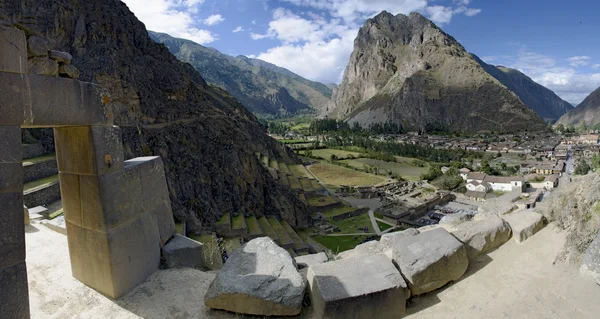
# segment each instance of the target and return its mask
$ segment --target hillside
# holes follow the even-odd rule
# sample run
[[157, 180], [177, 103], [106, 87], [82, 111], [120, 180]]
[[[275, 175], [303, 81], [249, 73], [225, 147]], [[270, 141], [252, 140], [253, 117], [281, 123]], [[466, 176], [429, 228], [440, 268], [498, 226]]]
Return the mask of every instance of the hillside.
[[267, 136], [255, 117], [225, 91], [208, 85], [197, 71], [187, 64], [179, 61], [162, 45], [155, 43], [149, 36], [144, 26], [121, 0], [95, 0], [81, 1], [59, 0], [7, 0], [0, 3], [0, 17], [5, 16], [6, 23], [23, 29], [28, 36], [34, 34], [50, 40], [51, 48], [73, 54], [73, 63], [81, 72], [80, 80], [99, 83], [111, 92], [115, 116], [115, 124], [121, 126], [126, 158], [159, 154], [163, 159], [175, 217], [179, 220], [186, 219], [189, 231], [211, 230], [214, 224], [223, 214], [233, 212], [252, 212], [259, 215], [266, 213], [280, 215], [292, 225], [301, 227], [307, 225], [308, 213], [296, 197], [279, 187], [257, 160], [255, 153], [260, 152], [280, 161], [294, 162], [299, 161], [292, 152]]
[[518, 70], [501, 66], [495, 66], [485, 63], [477, 55], [472, 55], [475, 60], [482, 66], [484, 70], [503, 84], [520, 98], [522, 102], [526, 104], [530, 109], [534, 111], [547, 122], [554, 122], [567, 112], [574, 108], [571, 104], [563, 100], [552, 91], [537, 83], [527, 76]]
[[408, 130], [430, 131], [435, 130], [472, 132], [485, 130], [501, 132], [544, 129], [545, 123], [520, 100], [518, 96], [484, 70], [462, 45], [420, 14], [412, 13], [408, 16], [400, 14], [395, 16], [385, 11], [364, 23], [355, 41], [354, 49], [340, 86], [336, 91], [327, 112], [333, 117], [359, 123], [363, 126], [379, 123], [393, 122], [401, 125]]
[[327, 104], [331, 96], [331, 88], [320, 83], [310, 81], [299, 76], [288, 70], [258, 59], [251, 59], [244, 56], [233, 57], [222, 53], [214, 49], [203, 46], [188, 40], [175, 38], [163, 33], [149, 32], [150, 36], [156, 41], [162, 43], [180, 60], [191, 64], [204, 78], [208, 83], [216, 85], [228, 91], [251, 111], [256, 114], [264, 114], [283, 115], [311, 109], [320, 109]]
[[581, 102], [577, 107], [561, 117], [556, 123], [561, 123], [564, 125], [570, 125], [579, 126], [585, 124], [589, 126], [592, 126], [600, 123], [600, 87], [594, 91]]

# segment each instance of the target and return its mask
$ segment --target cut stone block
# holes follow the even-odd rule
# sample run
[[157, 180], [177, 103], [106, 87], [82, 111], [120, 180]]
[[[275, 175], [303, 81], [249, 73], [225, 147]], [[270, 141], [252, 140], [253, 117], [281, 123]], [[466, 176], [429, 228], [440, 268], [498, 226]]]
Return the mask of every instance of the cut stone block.
[[0, 126], [0, 163], [19, 163], [22, 161], [21, 130], [19, 126]]
[[112, 228], [137, 218], [144, 213], [142, 201], [142, 187], [140, 178], [139, 167], [132, 166], [122, 170], [105, 174], [100, 176], [89, 175], [80, 175], [80, 183], [82, 227], [98, 231], [105, 232]]
[[152, 215], [146, 214], [130, 223], [114, 229], [107, 233], [103, 233], [83, 228], [67, 223], [68, 241], [72, 268], [74, 277], [89, 286], [114, 299], [118, 299], [142, 282], [150, 275], [157, 270], [160, 260], [160, 248], [156, 224]]
[[114, 126], [95, 126], [91, 127], [81, 126], [79, 127], [71, 127], [55, 128], [54, 132], [57, 154], [57, 160], [59, 171], [63, 173], [67, 173], [89, 175], [101, 175], [110, 172], [120, 171], [124, 166], [124, 157], [120, 129]]
[[440, 225], [445, 225], [456, 226], [460, 224], [468, 221], [472, 219], [473, 215], [466, 213], [454, 213], [456, 214], [445, 215], [439, 222]]
[[[2, 101], [0, 104], [0, 125], [5, 126], [19, 126], [23, 123], [24, 117], [24, 107], [29, 104], [28, 90], [26, 89], [28, 84], [28, 77], [24, 74], [17, 74], [0, 72], [0, 96], [2, 96]], [[25, 68], [27, 68], [27, 63], [25, 59]], [[2, 59], [0, 63], [4, 63]]]
[[34, 57], [43, 57], [48, 56], [48, 52], [50, 48], [50, 43], [48, 39], [38, 36], [30, 36], [27, 40], [27, 47], [26, 51], [27, 51], [29, 56]]
[[170, 239], [177, 234], [177, 230], [175, 226], [172, 212], [171, 208], [170, 203], [163, 202], [149, 212], [154, 215], [156, 219], [160, 236], [162, 246]]
[[59, 66], [57, 62], [45, 57], [40, 58], [30, 58], [28, 62], [29, 66], [29, 73], [42, 76], [54, 77], [58, 76], [59, 70]]
[[25, 260], [25, 234], [23, 218], [23, 209], [22, 194], [20, 193], [0, 193], [0, 216], [1, 220], [0, 225], [0, 269], [10, 266]]
[[0, 192], [23, 192], [23, 168], [22, 163], [18, 162], [13, 163], [0, 163]]
[[391, 261], [392, 255], [392, 250], [391, 246], [390, 246], [378, 241], [374, 240], [356, 246], [355, 248], [339, 253], [338, 256], [343, 259], [348, 258], [360, 256], [365, 256], [381, 254], [385, 254]]
[[80, 182], [79, 175], [74, 174], [60, 173], [59, 176], [62, 202], [65, 219], [70, 223], [77, 226], [82, 226], [82, 216], [80, 188]]
[[163, 167], [163, 163], [160, 157], [156, 156], [152, 157], [141, 157], [132, 159], [125, 162], [126, 167], [137, 166], [137, 170], [139, 171], [142, 184], [143, 202], [145, 210], [150, 210], [168, 201], [170, 203], [169, 191], [166, 180]]
[[600, 284], [600, 231], [587, 249], [584, 255], [582, 262], [580, 266], [580, 274], [584, 276], [588, 276], [594, 279], [599, 286]]
[[260, 237], [249, 242], [232, 254], [209, 287], [204, 299], [205, 304], [208, 308], [225, 310], [237, 313], [264, 316], [294, 316], [300, 313], [306, 285], [305, 281], [298, 272], [291, 256], [271, 239], [267, 237]]
[[370, 258], [353, 257], [312, 266], [308, 269], [308, 280], [311, 290], [311, 298], [314, 310], [317, 318], [362, 318], [366, 319], [377, 318], [400, 318], [405, 314], [406, 300], [409, 295], [407, 285], [401, 275], [387, 256], [381, 254], [368, 257]]
[[324, 252], [320, 252], [320, 253], [301, 256], [295, 257], [295, 260], [298, 268], [304, 268], [313, 266], [319, 264], [324, 263], [328, 261], [328, 257], [327, 256]]
[[205, 264], [204, 259], [203, 245], [196, 241], [181, 235], [177, 234], [162, 248], [162, 254], [169, 268], [178, 268], [182, 267], [199, 268], [204, 267]]
[[41, 206], [37, 206], [27, 210], [32, 214], [38, 214], [43, 216], [47, 216], [48, 214], [48, 209], [45, 207]]
[[394, 261], [407, 281], [413, 295], [418, 295], [429, 292], [442, 287], [449, 282], [458, 280], [466, 271], [469, 264], [465, 246], [443, 228], [439, 228], [430, 231], [418, 233], [418, 235], [398, 237], [393, 244], [393, 257]]
[[494, 214], [487, 214], [479, 213], [473, 220], [459, 224], [452, 233], [458, 240], [465, 244], [469, 260], [473, 260], [480, 255], [501, 246], [511, 238], [512, 234], [510, 226], [501, 218]]
[[0, 27], [0, 72], [23, 73], [27, 73], [28, 69], [27, 56], [27, 40], [24, 32], [15, 28], [4, 28]]
[[513, 237], [517, 242], [521, 242], [532, 236], [539, 231], [544, 227], [544, 219], [543, 215], [529, 210], [524, 211], [517, 211], [501, 217], [507, 221], [511, 228], [513, 233]]
[[0, 317], [14, 319], [26, 319], [30, 318], [27, 272], [26, 265], [24, 261], [0, 270]]
[[40, 223], [46, 227], [56, 232], [66, 236], [67, 234], [65, 217], [63, 215], [55, 218], [51, 220], [42, 220]]

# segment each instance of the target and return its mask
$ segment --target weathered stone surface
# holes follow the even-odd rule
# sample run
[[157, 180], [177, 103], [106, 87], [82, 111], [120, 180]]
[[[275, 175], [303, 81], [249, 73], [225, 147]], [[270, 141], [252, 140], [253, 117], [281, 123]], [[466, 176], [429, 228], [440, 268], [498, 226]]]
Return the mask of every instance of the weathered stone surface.
[[320, 253], [301, 256], [296, 257], [294, 258], [299, 269], [302, 268], [310, 267], [319, 264], [324, 263], [328, 261], [328, 257], [327, 256], [324, 252], [320, 252]]
[[169, 190], [167, 185], [163, 167], [163, 163], [160, 157], [156, 156], [149, 157], [140, 157], [129, 160], [125, 162], [125, 166], [138, 166], [138, 170], [140, 174], [140, 178], [142, 183], [143, 201], [144, 209], [148, 210], [160, 205], [164, 202], [169, 201]]
[[583, 275], [592, 277], [600, 286], [600, 231], [587, 249], [584, 255], [579, 269], [582, 276]]
[[48, 56], [48, 52], [50, 48], [50, 43], [48, 39], [38, 36], [30, 36], [27, 40], [27, 50], [28, 56], [33, 57], [44, 57]]
[[338, 254], [338, 257], [343, 259], [348, 258], [359, 256], [371, 255], [382, 254], [386, 254], [391, 260], [392, 256], [392, 248], [388, 245], [379, 241], [374, 240], [358, 245], [354, 248], [350, 250], [345, 251]]
[[50, 77], [54, 77], [58, 76], [59, 72], [59, 66], [57, 62], [48, 58], [30, 58], [28, 62], [29, 66], [29, 73], [37, 75]]
[[55, 50], [52, 50], [48, 51], [49, 58], [57, 62], [58, 63], [68, 65], [71, 63], [73, 56], [69, 53]]
[[23, 123], [24, 113], [24, 106], [29, 102], [27, 86], [28, 75], [11, 73], [0, 72], [0, 93], [2, 97], [2, 102], [0, 105], [0, 125], [7, 126], [19, 126]]
[[365, 258], [358, 256], [311, 266], [308, 270], [308, 281], [310, 285], [312, 303], [317, 318], [363, 318], [367, 319], [374, 318], [401, 318], [405, 311], [405, 301], [409, 295], [406, 283], [398, 271], [388, 257], [382, 254], [378, 254]]
[[467, 221], [471, 220], [473, 217], [473, 215], [465, 213], [455, 213], [457, 214], [444, 215], [439, 222], [440, 225], [445, 225], [456, 226]]
[[0, 27], [0, 72], [27, 73], [28, 69], [27, 54], [27, 41], [24, 32], [15, 28], [6, 28]]
[[95, 152], [96, 172], [95, 174], [100, 175], [110, 172], [120, 171], [124, 166], [124, 153], [122, 141], [121, 129], [116, 126], [91, 126], [91, 132], [93, 148]]
[[249, 242], [232, 254], [210, 286], [204, 298], [205, 304], [209, 308], [226, 310], [237, 313], [270, 316], [294, 316], [300, 313], [306, 284], [297, 270], [293, 260], [289, 253], [277, 245], [269, 237], [260, 237]]
[[60, 65], [58, 70], [58, 74], [63, 77], [67, 77], [73, 79], [78, 79], [80, 75], [80, 71], [75, 66], [71, 65]]
[[16, 162], [11, 163], [0, 163], [0, 192], [23, 192], [23, 170], [22, 163]]
[[80, 184], [79, 175], [64, 173], [60, 173], [59, 175], [61, 194], [63, 209], [66, 221], [77, 226], [82, 226], [82, 216], [80, 188]]
[[472, 221], [460, 223], [452, 233], [458, 240], [465, 244], [469, 260], [473, 260], [480, 255], [501, 246], [509, 240], [512, 234], [510, 226], [503, 219], [496, 215], [492, 214], [478, 214]]
[[157, 206], [153, 209], [148, 212], [154, 215], [156, 219], [158, 227], [162, 246], [177, 233], [177, 229], [175, 227], [172, 211], [171, 207], [170, 202], [163, 202]]
[[501, 217], [509, 224], [511, 228], [513, 233], [513, 237], [517, 242], [521, 242], [532, 236], [544, 227], [544, 218], [541, 214], [528, 210], [523, 211], [517, 211]]
[[162, 255], [165, 260], [168, 267], [171, 268], [178, 268], [182, 267], [199, 268], [204, 267], [205, 264], [204, 259], [203, 245], [196, 241], [182, 235], [176, 234], [162, 249]]
[[1, 219], [0, 226], [0, 269], [10, 266], [25, 260], [25, 241], [23, 217], [23, 205], [21, 192], [9, 193], [4, 193], [0, 192], [0, 215]]
[[24, 261], [3, 269], [0, 268], [0, 318], [21, 319], [27, 319], [30, 317], [29, 310], [29, 299], [28, 290], [27, 271], [25, 262]]
[[468, 266], [468, 260], [466, 250], [463, 244], [443, 228], [439, 228], [412, 236], [403, 236], [396, 239], [393, 244], [393, 257], [394, 261], [407, 281], [413, 295], [417, 295], [429, 292], [439, 288], [452, 281], [458, 280], [465, 272]]
[[24, 225], [28, 225], [30, 224], [30, 220], [29, 211], [26, 206], [23, 206], [24, 214]]
[[21, 130], [19, 126], [0, 126], [0, 163], [14, 163], [22, 161], [21, 142]]

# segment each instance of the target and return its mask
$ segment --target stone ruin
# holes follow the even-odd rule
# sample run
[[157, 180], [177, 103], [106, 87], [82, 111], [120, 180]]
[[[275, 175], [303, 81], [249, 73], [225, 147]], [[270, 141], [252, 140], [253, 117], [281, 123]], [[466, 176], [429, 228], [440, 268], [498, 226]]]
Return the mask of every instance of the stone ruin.
[[[162, 252], [173, 267], [178, 265], [177, 249], [185, 249], [192, 255], [202, 246], [186, 238], [168, 241], [176, 234], [162, 160], [158, 157], [146, 157], [124, 160], [120, 129], [114, 126], [109, 94], [99, 86], [72, 79], [79, 75], [75, 67], [69, 67], [70, 57], [68, 53], [53, 51], [41, 52], [28, 63], [28, 42], [24, 32], [15, 28], [0, 27], [0, 214], [0, 305], [3, 318], [29, 318], [29, 309], [23, 207], [23, 173], [21, 147], [21, 128], [54, 128], [61, 194], [66, 222], [68, 241], [73, 277], [110, 298], [116, 299], [126, 294], [158, 269]], [[42, 40], [29, 38], [29, 42], [34, 44]], [[192, 259], [182, 261], [186, 266]], [[59, 73], [65, 77], [56, 77]]]

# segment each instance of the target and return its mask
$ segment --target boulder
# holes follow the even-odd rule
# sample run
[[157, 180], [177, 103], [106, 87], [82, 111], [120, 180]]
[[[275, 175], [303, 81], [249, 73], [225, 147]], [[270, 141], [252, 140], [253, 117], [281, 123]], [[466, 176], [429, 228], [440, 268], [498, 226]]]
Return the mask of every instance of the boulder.
[[544, 216], [534, 211], [528, 210], [523, 211], [517, 211], [509, 214], [502, 217], [505, 221], [507, 221], [511, 228], [513, 233], [513, 237], [517, 242], [521, 242], [532, 236], [544, 227]]
[[179, 234], [176, 234], [172, 239], [168, 241], [162, 249], [162, 255], [166, 263], [169, 268], [180, 268], [182, 267], [199, 268], [205, 266], [203, 246], [201, 243]]
[[467, 213], [461, 212], [463, 213], [458, 213], [454, 214], [446, 215], [442, 217], [439, 223], [441, 225], [445, 225], [456, 226], [462, 223], [469, 221], [473, 218], [473, 215]]
[[407, 281], [413, 295], [420, 295], [437, 289], [452, 281], [458, 280], [466, 271], [469, 263], [464, 245], [442, 227], [412, 236], [404, 236], [396, 238], [393, 244], [393, 259], [396, 264]]
[[271, 239], [267, 237], [262, 237], [250, 241], [232, 254], [209, 287], [204, 299], [205, 304], [208, 308], [225, 310], [237, 313], [264, 316], [294, 316], [300, 313], [306, 285], [305, 281], [297, 270], [294, 259]]
[[295, 260], [297, 265], [299, 269], [304, 268], [310, 267], [319, 264], [324, 263], [328, 261], [328, 257], [327, 256], [324, 252], [320, 252], [320, 253], [301, 256], [295, 257]]
[[374, 318], [401, 318], [405, 311], [405, 301], [410, 295], [405, 281], [388, 257], [382, 254], [378, 254], [365, 258], [357, 256], [312, 266], [308, 269], [308, 279], [311, 291], [311, 298], [316, 318], [363, 318], [367, 319]]
[[501, 246], [509, 240], [512, 234], [510, 226], [503, 219], [496, 215], [490, 214], [479, 214], [471, 221], [462, 223], [458, 225], [452, 233], [458, 240], [465, 244], [469, 260], [473, 260], [480, 255]]
[[399, 238], [406, 236], [413, 236], [418, 234], [419, 230], [411, 228], [407, 230], [383, 234], [380, 241], [370, 241], [366, 243], [358, 245], [353, 249], [341, 253], [337, 256], [343, 259], [352, 257], [369, 255], [384, 254], [391, 260], [392, 258], [392, 246], [395, 241]]
[[50, 50], [48, 53], [50, 59], [54, 60], [60, 64], [62, 64], [69, 65], [71, 62], [73, 57], [70, 53], [54, 50]]
[[64, 64], [59, 66], [58, 72], [60, 76], [69, 78], [74, 79], [78, 79], [80, 75], [80, 72], [75, 66], [71, 65], [64, 65]]
[[28, 57], [48, 57], [48, 52], [50, 48], [50, 42], [46, 39], [42, 37], [36, 36], [31, 36], [27, 39], [28, 49]]
[[580, 274], [584, 276], [588, 276], [593, 278], [596, 282], [596, 283], [600, 285], [600, 231], [587, 249], [582, 260], [580, 267]]
[[34, 58], [29, 60], [29, 73], [39, 75], [50, 76], [55, 77], [53, 76], [58, 76], [58, 71], [59, 67], [57, 62], [48, 58]]

